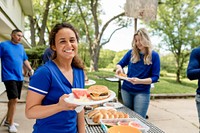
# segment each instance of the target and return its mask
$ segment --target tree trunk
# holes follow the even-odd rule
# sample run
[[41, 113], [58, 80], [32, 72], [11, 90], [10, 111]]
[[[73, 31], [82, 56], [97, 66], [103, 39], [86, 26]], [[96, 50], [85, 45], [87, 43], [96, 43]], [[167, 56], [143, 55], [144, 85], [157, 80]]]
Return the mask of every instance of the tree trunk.
[[93, 48], [91, 55], [93, 56], [91, 56], [90, 67], [90, 72], [94, 71], [98, 71], [98, 63], [100, 51], [100, 46], [98, 45], [92, 45], [94, 46], [94, 50]]
[[34, 25], [35, 27], [35, 21], [33, 17], [34, 16], [29, 16], [30, 26], [31, 39], [31, 43], [32, 47], [35, 47], [36, 46], [35, 35], [35, 30]]
[[[180, 74], [181, 69], [181, 65], [180, 62], [181, 58], [180, 57], [180, 52], [178, 52], [176, 56], [177, 67], [176, 76], [176, 81], [177, 83], [181, 83], [180, 77], [181, 73]], [[180, 50], [179, 49], [179, 51], [180, 51]]]
[[51, 0], [48, 0], [46, 4], [45, 13], [44, 11], [43, 17], [41, 29], [40, 34], [40, 38], [38, 44], [39, 45], [44, 45], [45, 43], [44, 36], [46, 25], [47, 20], [49, 11], [49, 7]]
[[[87, 18], [85, 17], [84, 10], [82, 10], [81, 6], [79, 1], [77, 1], [77, 5], [79, 9], [81, 16], [82, 19], [85, 25], [85, 31], [86, 35], [89, 45], [89, 50], [91, 58], [90, 63], [90, 71], [98, 71], [98, 63], [100, 51], [101, 47], [110, 41], [110, 39], [115, 32], [116, 31], [122, 28], [121, 26], [115, 30], [111, 33], [110, 38], [106, 41], [102, 43], [101, 42], [102, 37], [104, 32], [109, 24], [118, 18], [125, 15], [125, 13], [124, 12], [117, 15], [113, 17], [109, 20], [102, 26], [101, 30], [100, 31], [99, 21], [98, 6], [98, 0], [89, 0], [91, 1], [87, 4], [90, 4], [90, 10], [92, 14], [93, 25], [91, 26], [91, 24], [87, 22]], [[90, 27], [93, 27], [94, 28], [94, 32], [95, 33], [91, 32]], [[85, 13], [89, 15], [90, 13]], [[125, 27], [124, 25], [123, 27]], [[93, 34], [95, 35], [92, 35]]]
[[178, 68], [176, 74], [176, 82], [181, 83], [180, 76], [180, 68]]
[[181, 48], [177, 48], [179, 49], [177, 51], [179, 52], [174, 52], [174, 53], [176, 60], [177, 67], [176, 74], [176, 81], [177, 83], [181, 83], [180, 77], [181, 73], [180, 72], [182, 68], [181, 65], [181, 57], [180, 59], [181, 55]]

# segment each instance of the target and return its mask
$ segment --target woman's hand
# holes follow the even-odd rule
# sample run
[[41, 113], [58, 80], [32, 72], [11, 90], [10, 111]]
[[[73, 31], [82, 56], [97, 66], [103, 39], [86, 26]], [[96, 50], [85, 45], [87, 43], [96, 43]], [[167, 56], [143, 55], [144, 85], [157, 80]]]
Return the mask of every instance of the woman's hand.
[[58, 106], [63, 110], [75, 110], [75, 108], [79, 105], [69, 103], [64, 100], [64, 99], [69, 97], [69, 95], [66, 94], [62, 95], [59, 99]]
[[151, 84], [152, 83], [152, 79], [150, 78], [141, 79], [136, 77], [131, 77], [133, 78], [128, 78], [128, 81], [132, 83], [133, 84]]
[[123, 73], [123, 70], [121, 66], [119, 65], [117, 65], [116, 68], [116, 75], [120, 75], [118, 74]]
[[140, 84], [140, 80], [141, 81], [139, 78], [133, 77], [134, 78], [130, 78], [127, 80], [133, 84]]

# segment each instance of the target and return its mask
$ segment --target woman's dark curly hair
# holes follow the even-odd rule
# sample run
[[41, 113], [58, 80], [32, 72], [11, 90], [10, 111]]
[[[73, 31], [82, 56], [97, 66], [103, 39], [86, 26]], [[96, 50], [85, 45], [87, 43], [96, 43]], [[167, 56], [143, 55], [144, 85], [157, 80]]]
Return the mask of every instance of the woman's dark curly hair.
[[[72, 30], [75, 34], [77, 41], [78, 42], [79, 42], [79, 38], [77, 30], [70, 24], [65, 22], [61, 23], [59, 23], [54, 26], [49, 35], [49, 44], [51, 49], [53, 50], [53, 48], [51, 47], [55, 46], [55, 39], [56, 35], [58, 32], [60, 30], [64, 28], [67, 28]], [[82, 60], [80, 59], [78, 55], [75, 55], [75, 56], [72, 61], [72, 66], [79, 68], [84, 69], [84, 64]], [[56, 58], [57, 56], [57, 54], [55, 50], [54, 53], [52, 57], [52, 60]]]

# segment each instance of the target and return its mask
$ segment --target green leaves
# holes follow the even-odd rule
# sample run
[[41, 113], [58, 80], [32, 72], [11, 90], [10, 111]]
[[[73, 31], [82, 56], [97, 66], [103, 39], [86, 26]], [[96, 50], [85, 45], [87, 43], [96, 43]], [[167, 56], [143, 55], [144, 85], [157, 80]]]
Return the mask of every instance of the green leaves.
[[187, 63], [187, 57], [189, 56], [188, 51], [189, 51], [194, 47], [198, 46], [200, 42], [200, 38], [199, 40], [197, 36], [200, 32], [199, 24], [200, 26], [200, 20], [199, 22], [200, 14], [200, 1], [178, 0], [166, 0], [164, 4], [159, 5], [158, 10], [158, 18], [156, 22], [152, 22], [150, 26], [150, 27], [154, 29], [154, 34], [160, 35], [162, 38], [162, 46], [163, 48], [163, 44], [167, 47], [170, 52], [172, 52], [176, 60], [176, 68], [177, 80], [179, 83], [181, 70], [183, 70], [183, 66]]

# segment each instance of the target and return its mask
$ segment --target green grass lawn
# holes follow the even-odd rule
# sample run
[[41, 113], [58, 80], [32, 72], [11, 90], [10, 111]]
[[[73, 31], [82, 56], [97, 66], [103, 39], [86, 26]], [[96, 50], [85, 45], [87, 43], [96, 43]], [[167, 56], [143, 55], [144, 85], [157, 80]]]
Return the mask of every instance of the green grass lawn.
[[175, 77], [171, 78], [173, 77], [160, 77], [160, 82], [159, 82], [155, 84], [155, 88], [151, 90], [152, 94], [174, 94], [191, 93], [195, 93], [197, 86], [197, 81], [191, 81], [187, 79], [181, 79], [182, 83], [177, 83]]
[[[164, 77], [160, 77], [159, 82], [155, 84], [155, 88], [151, 90], [151, 93], [154, 94], [180, 94], [191, 93], [195, 93], [196, 91], [197, 85], [197, 81], [191, 81], [187, 79], [181, 79], [182, 83], [181, 84], [176, 82], [176, 77], [174, 76], [168, 76]], [[92, 79], [96, 81], [96, 84], [108, 86], [107, 87], [110, 89], [117, 93], [118, 89], [118, 83], [116, 82], [110, 82], [104, 79], [107, 77], [114, 77], [115, 73], [111, 70], [101, 70], [98, 72], [88, 72], [87, 74], [90, 80], [91, 79]], [[90, 86], [86, 86], [87, 89]]]

